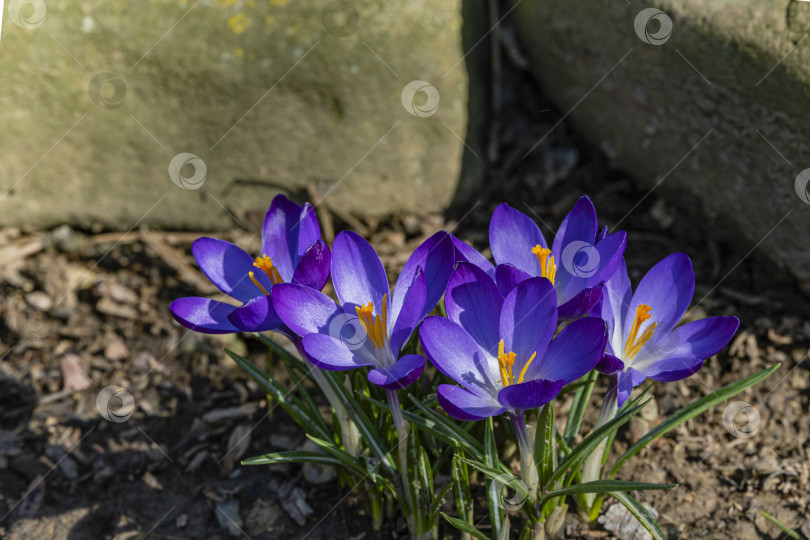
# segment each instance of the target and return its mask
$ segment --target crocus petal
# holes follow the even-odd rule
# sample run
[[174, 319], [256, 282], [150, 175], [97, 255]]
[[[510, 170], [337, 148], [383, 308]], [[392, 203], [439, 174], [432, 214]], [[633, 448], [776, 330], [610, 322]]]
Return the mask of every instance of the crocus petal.
[[391, 320], [396, 320], [402, 308], [406, 293], [413, 282], [414, 276], [418, 268], [423, 269], [426, 279], [426, 287], [425, 300], [420, 319], [425, 317], [435, 306], [444, 293], [446, 286], [455, 266], [455, 249], [450, 235], [444, 231], [440, 231], [429, 238], [419, 245], [409, 258], [396, 282], [391, 299]]
[[396, 390], [404, 388], [415, 382], [419, 377], [424, 369], [425, 361], [425, 356], [414, 354], [410, 354], [402, 357], [391, 366], [380, 368], [375, 368], [369, 371], [368, 376], [368, 380], [374, 384], [388, 390]]
[[655, 335], [645, 346], [631, 364], [633, 368], [652, 378], [659, 373], [685, 370], [695, 372], [695, 367], [698, 363], [722, 350], [729, 342], [739, 327], [739, 320], [735, 317], [711, 317], [685, 324], [677, 328], [658, 341]]
[[525, 363], [536, 353], [535, 361], [542, 358], [555, 331], [557, 323], [556, 294], [550, 281], [544, 278], [532, 278], [521, 283], [506, 296], [500, 315], [499, 331], [507, 352], [511, 351], [516, 354], [516, 361], [512, 368], [514, 373], [520, 373]]
[[369, 357], [357, 354], [358, 350], [352, 350], [342, 341], [325, 334], [307, 334], [302, 341], [302, 347], [307, 357], [317, 366], [324, 369], [338, 371], [373, 365], [373, 363]]
[[309, 203], [305, 203], [301, 209], [299, 220], [297, 248], [296, 254], [299, 261], [308, 248], [315, 242], [321, 239], [321, 235], [320, 226], [314, 209]]
[[596, 305], [602, 297], [602, 286], [597, 286], [584, 289], [570, 300], [558, 308], [558, 318], [561, 320], [570, 320], [578, 318], [594, 309]]
[[659, 382], [672, 382], [684, 379], [697, 373], [702, 367], [704, 363], [703, 359], [694, 363], [690, 368], [672, 371], [661, 372], [651, 376], [650, 378]]
[[540, 266], [536, 256], [531, 249], [537, 245], [547, 248], [547, 244], [535, 221], [504, 203], [497, 207], [493, 214], [490, 224], [489, 231], [490, 244], [496, 264], [508, 263], [533, 276], [540, 276]]
[[337, 328], [342, 327], [342, 322], [335, 322], [338, 317], [349, 319], [348, 314], [344, 314], [342, 309], [330, 298], [318, 290], [295, 284], [283, 283], [274, 286], [272, 290], [273, 305], [280, 319], [295, 333], [302, 336], [312, 333], [330, 333], [330, 328], [334, 328], [332, 333], [337, 332]]
[[599, 284], [609, 279], [615, 272], [622, 257], [626, 246], [626, 233], [621, 231], [607, 237], [594, 245], [578, 240], [563, 245], [563, 250], [559, 255], [555, 252], [555, 259], [557, 263], [557, 270], [555, 283], [558, 293], [558, 300], [561, 304], [567, 302], [586, 288]]
[[653, 322], [657, 322], [656, 333], [666, 334], [676, 325], [686, 310], [693, 296], [694, 291], [695, 277], [689, 257], [682, 253], [676, 253], [667, 257], [655, 265], [642, 279], [631, 300], [628, 312], [624, 320], [624, 334], [628, 334], [632, 325], [638, 305], [643, 304], [651, 306], [651, 313], [652, 319], [645, 324], [642, 329]]
[[473, 247], [451, 234], [452, 241], [456, 250], [456, 258], [457, 262], [467, 262], [476, 266], [488, 274], [491, 278], [495, 279], [495, 266]]
[[505, 296], [520, 283], [532, 277], [533, 276], [508, 263], [504, 263], [497, 266], [495, 270], [495, 274], [498, 288], [502, 296]]
[[301, 225], [299, 221], [301, 214], [301, 207], [291, 201], [283, 194], [279, 194], [273, 200], [266, 214], [262, 231], [262, 254], [271, 257], [274, 266], [286, 283], [292, 279], [295, 267], [295, 258], [298, 248], [298, 239]]
[[242, 302], [264, 294], [249, 278], [249, 272], [254, 271], [254, 276], [268, 292], [271, 287], [271, 282], [264, 273], [253, 266], [254, 259], [242, 249], [232, 243], [213, 238], [203, 237], [196, 240], [191, 247], [192, 253], [203, 273], [223, 292]]
[[602, 357], [604, 353], [607, 340], [607, 330], [604, 321], [595, 317], [585, 317], [572, 322], [561, 331], [550, 343], [545, 355], [539, 362], [531, 364], [527, 370], [527, 379], [534, 379], [559, 380], [567, 384], [581, 377], [593, 369]]
[[182, 325], [191, 330], [202, 333], [215, 334], [235, 333], [241, 331], [228, 320], [229, 316], [237, 306], [201, 297], [185, 297], [172, 302], [169, 307], [174, 319]]
[[460, 387], [452, 385], [442, 384], [439, 385], [437, 395], [439, 403], [442, 407], [451, 417], [464, 421], [474, 421], [501, 414], [505, 409], [496, 401], [476, 395]]
[[443, 317], [433, 316], [425, 319], [420, 328], [419, 335], [422, 346], [430, 362], [441, 372], [477, 395], [492, 400], [501, 387], [495, 382], [499, 379], [497, 360], [488, 355], [460, 325]]
[[624, 345], [624, 321], [628, 312], [632, 294], [632, 288], [624, 259], [621, 259], [615, 272], [603, 287], [603, 297], [601, 313], [602, 319], [607, 323], [611, 348], [614, 354], [622, 354]]
[[370, 244], [356, 233], [349, 231], [342, 231], [336, 237], [333, 244], [332, 257], [332, 278], [335, 290], [341, 304], [348, 304], [354, 306], [360, 306], [373, 301], [375, 312], [379, 314], [380, 304], [383, 296], [389, 293], [388, 281], [382, 264], [378, 256]]
[[291, 282], [303, 285], [320, 291], [324, 286], [329, 277], [331, 264], [331, 253], [327, 245], [322, 240], [318, 240], [311, 244], [301, 257], [296, 266], [292, 277]]
[[232, 312], [227, 318], [231, 323], [242, 331], [249, 332], [259, 332], [279, 329], [285, 325], [278, 316], [273, 305], [271, 296], [263, 295], [250, 300]]
[[478, 267], [466, 262], [461, 262], [450, 279], [445, 296], [445, 305], [448, 318], [462, 326], [483, 349], [495, 355], [500, 338], [499, 333], [499, 320], [503, 299], [491, 277]]
[[624, 369], [624, 364], [620, 359], [613, 355], [608, 353], [605, 353], [597, 364], [594, 369], [605, 375], [612, 375]]
[[595, 243], [598, 225], [596, 211], [591, 201], [588, 196], [582, 196], [577, 202], [570, 212], [566, 215], [557, 231], [553, 243], [552, 250], [555, 255], [562, 254], [563, 248], [573, 242], [580, 241], [592, 245]]
[[616, 375], [618, 384], [617, 393], [617, 405], [620, 409], [632, 393], [633, 388], [639, 385], [645, 381], [646, 377], [642, 374], [632, 368], [626, 368], [625, 370], [617, 373]]
[[500, 404], [509, 409], [522, 410], [532, 409], [540, 407], [546, 404], [556, 397], [565, 384], [565, 381], [553, 381], [536, 379], [526, 382], [507, 386], [502, 389], [497, 397]]
[[[417, 272], [412, 276], [412, 282], [405, 295], [404, 301], [398, 315], [394, 321], [390, 337], [390, 342], [391, 350], [396, 358], [401, 351], [402, 346], [407, 342], [416, 327], [423, 319], [423, 309], [425, 304], [426, 292], [427, 287], [425, 273], [421, 268], [417, 268]], [[391, 322], [389, 319], [389, 329]]]

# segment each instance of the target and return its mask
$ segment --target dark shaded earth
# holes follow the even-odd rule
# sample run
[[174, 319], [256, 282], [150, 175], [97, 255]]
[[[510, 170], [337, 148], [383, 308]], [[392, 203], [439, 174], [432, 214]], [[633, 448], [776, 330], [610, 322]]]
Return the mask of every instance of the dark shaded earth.
[[[266, 351], [250, 336], [205, 337], [184, 330], [171, 320], [167, 305], [178, 296], [214, 294], [190, 257], [189, 246], [197, 233], [79, 231], [64, 227], [50, 231], [5, 230], [0, 232], [0, 526], [1, 538], [229, 538], [405, 538], [401, 519], [375, 534], [358, 494], [321, 471], [294, 466], [242, 468], [237, 458], [302, 447], [305, 436], [278, 408], [269, 413], [263, 392], [221, 350], [226, 346], [243, 353], [259, 365], [266, 365]], [[634, 281], [656, 262], [674, 250], [688, 253], [698, 275], [693, 316], [738, 315], [742, 327], [731, 345], [689, 380], [655, 386], [655, 406], [620, 432], [613, 453], [619, 452], [666, 416], [701, 396], [780, 361], [783, 366], [767, 381], [735, 398], [752, 405], [761, 422], [750, 436], [736, 436], [722, 423], [724, 404], [682, 426], [630, 461], [618, 477], [630, 480], [679, 483], [675, 489], [638, 496], [657, 511], [671, 538], [778, 538], [780, 532], [757, 514], [760, 509], [799, 529], [810, 512], [808, 441], [810, 314], [808, 300], [780, 270], [747, 247], [718, 241], [704, 220], [682, 214], [656, 193], [648, 194], [579, 137], [520, 70], [512, 67], [500, 74], [503, 96], [485, 159], [489, 185], [455, 222], [440, 216], [396, 215], [382, 220], [344, 214], [325, 203], [319, 207], [322, 222], [334, 230], [351, 227], [370, 239], [391, 271], [400, 268], [419, 241], [440, 228], [451, 230], [480, 248], [486, 247], [489, 215], [502, 200], [540, 219], [547, 238], [579, 196], [588, 193], [598, 209], [601, 224], [626, 230], [630, 238], [626, 258]], [[133, 416], [120, 424], [101, 418], [95, 402], [100, 390], [110, 385], [125, 387], [135, 399]], [[220, 236], [256, 252], [260, 217], [233, 210], [240, 225]], [[567, 533], [574, 538], [614, 537], [602, 524], [585, 525], [571, 513]], [[588, 422], [594, 420], [604, 387], [597, 388]], [[565, 421], [566, 400], [557, 408], [559, 424]], [[455, 538], [458, 534], [442, 523], [442, 537]], [[542, 143], [524, 160], [523, 154], [545, 135]], [[736, 419], [751, 428], [752, 416]]]

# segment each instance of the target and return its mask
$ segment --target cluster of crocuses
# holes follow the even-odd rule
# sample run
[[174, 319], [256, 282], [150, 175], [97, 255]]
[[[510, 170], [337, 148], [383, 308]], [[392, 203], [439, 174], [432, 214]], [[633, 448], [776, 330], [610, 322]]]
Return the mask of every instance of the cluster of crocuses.
[[[541, 408], [555, 398], [563, 388], [595, 369], [611, 377], [600, 422], [616, 416], [634, 389], [647, 378], [664, 382], [687, 378], [727, 344], [740, 324], [735, 317], [711, 317], [677, 326], [693, 298], [695, 278], [689, 257], [678, 252], [655, 264], [633, 291], [624, 260], [626, 233], [599, 229], [594, 205], [583, 196], [564, 219], [550, 245], [533, 219], [504, 203], [495, 209], [488, 232], [494, 263], [450, 233], [440, 231], [423, 242], [409, 258], [391, 290], [385, 269], [371, 245], [357, 234], [345, 230], [336, 236], [331, 250], [322, 239], [315, 212], [308, 203], [301, 207], [279, 194], [273, 201], [262, 228], [262, 250], [255, 259], [230, 242], [200, 237], [191, 248], [201, 270], [223, 292], [241, 304], [196, 297], [183, 298], [171, 303], [174, 319], [193, 331], [208, 333], [276, 331], [289, 337], [313, 368], [335, 371], [367, 367], [367, 381], [384, 389], [401, 438], [403, 421], [398, 392], [419, 380], [427, 360], [447, 379], [436, 388], [439, 405], [453, 418], [468, 422], [505, 414], [514, 427], [524, 467], [529, 466], [532, 444], [523, 411]], [[336, 300], [321, 292], [331, 275]], [[446, 316], [429, 315], [441, 303]], [[424, 357], [415, 345], [417, 335]]]

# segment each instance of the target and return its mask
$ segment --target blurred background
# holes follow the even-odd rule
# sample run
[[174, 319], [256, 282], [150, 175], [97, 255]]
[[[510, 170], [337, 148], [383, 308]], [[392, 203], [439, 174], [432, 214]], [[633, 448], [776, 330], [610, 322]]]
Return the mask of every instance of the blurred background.
[[[627, 258], [633, 280], [673, 250], [691, 256], [698, 278], [695, 315], [739, 315], [743, 325], [732, 346], [691, 379], [656, 388], [656, 405], [662, 416], [723, 385], [779, 361], [784, 365], [770, 380], [740, 397], [757, 413], [752, 433], [728, 428], [719, 408], [670, 436], [629, 470], [633, 480], [680, 483], [679, 489], [643, 498], [656, 509], [671, 538], [776, 538], [779, 534], [757, 513], [762, 508], [798, 530], [808, 515], [808, 347], [810, 343], [810, 146], [810, 2], [790, 0], [686, 0], [553, 2], [549, 0], [326, 1], [274, 0], [4, 0], [0, 38], [0, 420], [0, 538], [375, 538], [356, 493], [339, 488], [330, 472], [311, 467], [241, 468], [239, 458], [301, 447], [307, 439], [281, 412], [269, 410], [262, 391], [221, 352], [225, 345], [266, 366], [273, 362], [250, 335], [200, 336], [173, 323], [167, 305], [179, 296], [216, 294], [190, 257], [189, 244], [203, 234], [233, 241], [252, 253], [258, 250], [260, 224], [275, 193], [314, 204], [327, 238], [348, 227], [369, 238], [390, 270], [398, 270], [416, 245], [438, 229], [450, 230], [486, 252], [488, 218], [503, 201], [536, 218], [547, 238], [581, 194], [592, 196], [602, 225], [629, 231]], [[119, 423], [101, 416], [95, 402], [100, 390], [114, 383], [132, 396], [132, 413]], [[569, 537], [630, 537], [615, 517], [590, 531], [572, 518]], [[655, 413], [636, 423], [616, 446], [618, 452], [659, 420]]]

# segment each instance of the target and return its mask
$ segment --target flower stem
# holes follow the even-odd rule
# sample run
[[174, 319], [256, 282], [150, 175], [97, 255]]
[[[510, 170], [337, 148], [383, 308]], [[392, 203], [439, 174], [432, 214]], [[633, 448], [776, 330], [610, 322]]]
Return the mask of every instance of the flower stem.
[[[610, 382], [603, 401], [594, 429], [597, 429], [607, 423], [615, 417], [618, 411], [617, 405], [618, 395], [617, 378], [613, 375]], [[583, 465], [582, 474], [582, 482], [595, 481], [601, 479], [602, 468], [605, 457], [606, 447], [606, 440], [603, 440], [599, 445], [588, 457]], [[597, 494], [593, 493], [584, 494], [584, 498], [587, 511], [590, 512], [596, 498]]]
[[410, 511], [410, 516], [408, 516], [408, 523], [413, 538], [417, 538], [419, 532], [415, 530], [415, 525], [414, 514], [419, 510], [414, 505], [411, 495], [408, 468], [407, 449], [410, 426], [403, 416], [397, 390], [387, 390], [386, 392], [395, 428], [396, 428], [398, 439], [399, 463], [399, 468], [401, 476], [402, 487], [402, 491], [405, 497], [407, 507]]
[[529, 492], [529, 496], [533, 501], [536, 497], [538, 489], [539, 479], [534, 458], [533, 442], [529, 434], [525, 420], [524, 413], [521, 411], [509, 415], [512, 421], [516, 434], [517, 441], [520, 454], [521, 470], [521, 478]]

